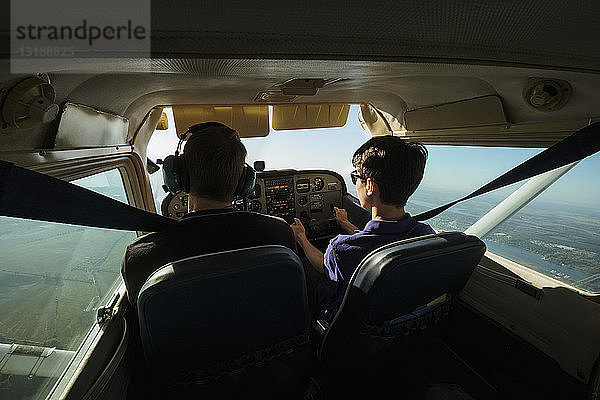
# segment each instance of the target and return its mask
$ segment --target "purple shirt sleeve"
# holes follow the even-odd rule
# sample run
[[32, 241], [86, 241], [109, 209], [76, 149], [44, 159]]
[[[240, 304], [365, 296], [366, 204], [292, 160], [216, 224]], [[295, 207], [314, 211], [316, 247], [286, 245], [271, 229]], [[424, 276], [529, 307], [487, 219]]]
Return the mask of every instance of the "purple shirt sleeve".
[[324, 257], [324, 263], [325, 271], [327, 275], [331, 281], [338, 281], [336, 271], [339, 271], [338, 259], [335, 252], [335, 246], [334, 242], [335, 238], [330, 241], [330, 242], [325, 252]]

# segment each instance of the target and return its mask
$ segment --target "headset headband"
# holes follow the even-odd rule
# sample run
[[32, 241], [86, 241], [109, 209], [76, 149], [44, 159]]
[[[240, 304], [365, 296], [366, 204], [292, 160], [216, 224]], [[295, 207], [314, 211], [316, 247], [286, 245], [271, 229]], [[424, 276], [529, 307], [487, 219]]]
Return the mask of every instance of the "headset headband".
[[195, 134], [212, 127], [219, 127], [228, 129], [232, 131], [239, 136], [238, 132], [219, 122], [212, 121], [210, 122], [206, 122], [193, 125], [188, 128], [180, 137], [175, 153], [177, 157], [180, 153], [182, 144], [191, 134]]

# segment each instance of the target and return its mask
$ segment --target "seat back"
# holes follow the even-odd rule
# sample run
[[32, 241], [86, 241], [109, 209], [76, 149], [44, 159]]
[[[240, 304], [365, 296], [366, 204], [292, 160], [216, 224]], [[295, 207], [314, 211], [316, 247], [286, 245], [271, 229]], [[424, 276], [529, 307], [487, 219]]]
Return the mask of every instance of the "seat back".
[[476, 237], [456, 232], [449, 232], [409, 239], [389, 244], [370, 253], [360, 264], [350, 281], [341, 305], [325, 334], [319, 350], [319, 356], [322, 361], [348, 367], [365, 361], [370, 358], [396, 355], [400, 352], [414, 350], [419, 338], [433, 335], [454, 301], [485, 252], [485, 244]]
[[224, 398], [254, 395], [264, 397], [279, 396], [295, 390], [302, 390], [311, 353], [309, 345], [310, 319], [302, 264], [294, 252], [283, 246], [271, 245], [216, 253], [192, 257], [168, 264], [151, 275], [141, 289], [137, 302], [141, 339], [148, 368], [170, 397], [199, 395], [209, 398]]
[[187, 216], [168, 229], [139, 237], [128, 247], [122, 268], [122, 274], [127, 290], [129, 300], [135, 305], [139, 291], [151, 274], [161, 267], [175, 260], [174, 255], [179, 255], [180, 259], [211, 253], [265, 245], [282, 245], [296, 251], [296, 244], [293, 232], [288, 224], [281, 219], [262, 214], [251, 212], [224, 210], [207, 210]]

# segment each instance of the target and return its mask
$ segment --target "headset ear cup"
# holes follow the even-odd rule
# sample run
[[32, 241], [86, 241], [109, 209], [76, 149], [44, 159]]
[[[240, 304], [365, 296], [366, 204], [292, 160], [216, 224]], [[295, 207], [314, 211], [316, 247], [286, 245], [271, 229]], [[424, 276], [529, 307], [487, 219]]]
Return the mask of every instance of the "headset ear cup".
[[183, 157], [179, 156], [169, 155], [163, 162], [163, 180], [165, 185], [171, 194], [175, 194], [182, 190], [189, 191], [189, 179]]
[[177, 168], [180, 180], [180, 184], [181, 188], [184, 192], [189, 193], [190, 189], [190, 182], [189, 175], [185, 161], [184, 155], [179, 155], [181, 156], [177, 156], [177, 162], [178, 166]]
[[164, 159], [162, 167], [163, 179], [164, 184], [171, 194], [175, 194], [177, 187], [177, 182], [176, 173], [174, 173], [175, 165], [175, 156], [169, 155]]
[[235, 197], [240, 198], [245, 198], [249, 196], [252, 192], [254, 188], [256, 179], [256, 172], [252, 167], [245, 163], [243, 171], [235, 191]]

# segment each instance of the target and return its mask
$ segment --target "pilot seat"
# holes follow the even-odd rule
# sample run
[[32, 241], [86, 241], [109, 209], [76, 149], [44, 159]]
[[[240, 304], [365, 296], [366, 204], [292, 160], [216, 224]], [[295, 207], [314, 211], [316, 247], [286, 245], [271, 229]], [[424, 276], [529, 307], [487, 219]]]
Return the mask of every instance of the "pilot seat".
[[137, 307], [141, 338], [148, 369], [153, 376], [159, 398], [301, 398], [308, 382], [308, 376], [314, 356], [314, 349], [309, 344], [311, 325], [302, 264], [294, 252], [285, 246], [267, 245], [191, 257], [168, 264], [151, 275], [141, 289], [137, 302]]

